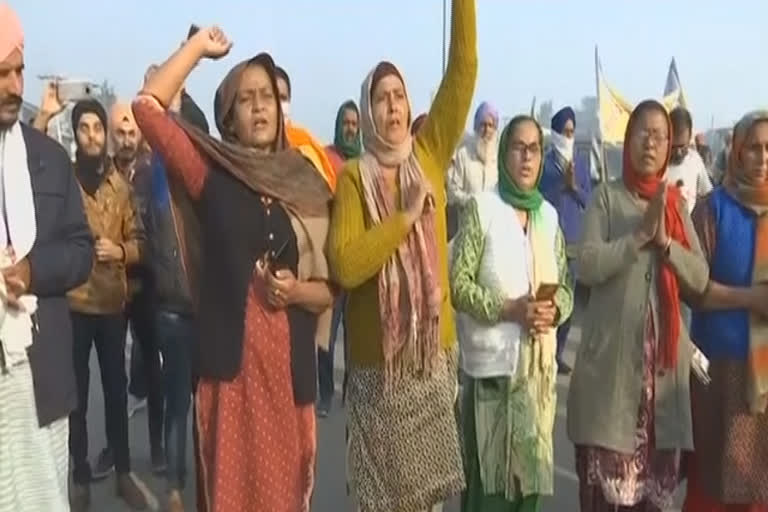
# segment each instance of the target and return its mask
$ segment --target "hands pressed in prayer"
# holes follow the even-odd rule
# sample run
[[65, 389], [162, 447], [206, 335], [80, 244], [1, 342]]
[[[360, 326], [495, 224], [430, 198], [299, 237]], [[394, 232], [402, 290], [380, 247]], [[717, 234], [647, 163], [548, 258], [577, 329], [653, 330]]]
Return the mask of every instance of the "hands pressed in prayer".
[[122, 247], [118, 245], [106, 238], [101, 237], [96, 241], [95, 248], [97, 259], [98, 262], [105, 263], [123, 261], [125, 257], [125, 253]]
[[557, 308], [552, 300], [544, 300], [538, 301], [532, 296], [526, 296], [516, 299], [507, 299], [504, 305], [501, 318], [505, 321], [517, 323], [531, 334], [542, 334], [547, 332], [554, 327], [557, 314]]
[[20, 307], [19, 299], [28, 292], [30, 284], [31, 276], [29, 261], [26, 258], [9, 267], [2, 269], [2, 273], [6, 287], [5, 294], [2, 298], [10, 307]]
[[666, 184], [661, 183], [656, 192], [647, 205], [643, 218], [635, 236], [641, 248], [652, 241], [656, 244], [662, 243], [661, 247], [665, 247], [667, 240], [666, 226], [664, 222], [664, 210], [667, 192]]

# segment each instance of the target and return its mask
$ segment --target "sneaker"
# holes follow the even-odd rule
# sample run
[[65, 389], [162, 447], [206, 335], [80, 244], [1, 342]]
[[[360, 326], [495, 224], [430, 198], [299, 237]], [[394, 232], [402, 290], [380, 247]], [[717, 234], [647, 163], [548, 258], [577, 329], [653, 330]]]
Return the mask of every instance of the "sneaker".
[[133, 510], [146, 510], [149, 506], [149, 501], [152, 496], [145, 484], [138, 479], [133, 473], [122, 474], [117, 475], [116, 486], [116, 495], [120, 498]]
[[564, 376], [570, 375], [572, 373], [572, 369], [567, 363], [560, 361], [556, 364], [558, 364], [558, 374]]
[[114, 455], [110, 448], [106, 446], [100, 453], [98, 457], [92, 473], [92, 481], [100, 481], [105, 479], [112, 474], [115, 470]]
[[181, 494], [178, 490], [172, 490], [169, 494], [167, 506], [167, 512], [185, 512], [183, 501]]
[[91, 502], [90, 487], [87, 485], [81, 485], [73, 483], [70, 488], [70, 495], [69, 497], [71, 512], [86, 512], [89, 510]]

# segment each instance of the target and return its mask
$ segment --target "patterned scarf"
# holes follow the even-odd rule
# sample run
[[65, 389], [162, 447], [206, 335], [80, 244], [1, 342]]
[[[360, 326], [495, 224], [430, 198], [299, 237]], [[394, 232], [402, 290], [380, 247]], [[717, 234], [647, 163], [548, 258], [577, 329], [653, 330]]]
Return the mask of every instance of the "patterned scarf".
[[[671, 152], [671, 142], [672, 126], [666, 111], [662, 105], [654, 101], [648, 100], [637, 106], [630, 117], [626, 131], [623, 156], [623, 179], [626, 189], [649, 201], [655, 194], [664, 179]], [[655, 109], [666, 114], [670, 137], [667, 142], [665, 164], [655, 175], [641, 174], [633, 168], [630, 155], [630, 140], [636, 123], [641, 114], [648, 109]], [[681, 310], [680, 305], [680, 291], [677, 277], [670, 264], [662, 258], [659, 274], [658, 289], [660, 304], [660, 333], [658, 358], [661, 365], [668, 369], [675, 368], [678, 360]], [[690, 248], [679, 207], [682, 196], [678, 186], [670, 185], [668, 190], [664, 216], [667, 234], [671, 239], [679, 242], [686, 248]]]
[[[388, 387], [406, 371], [429, 375], [437, 359], [439, 346], [439, 317], [442, 294], [438, 274], [437, 241], [435, 231], [435, 215], [434, 211], [422, 216], [378, 274], [378, 290], [385, 371], [385, 381]], [[371, 107], [371, 98], [374, 70], [368, 76], [363, 84], [361, 94], [361, 128], [365, 150], [360, 161], [360, 173], [366, 207], [374, 226], [395, 214], [414, 200], [420, 185], [426, 180], [421, 167], [413, 152], [413, 140], [409, 134], [400, 145], [393, 145], [385, 141], [376, 130]], [[389, 192], [381, 165], [397, 166], [400, 189], [400, 205], [396, 204]]]
[[[746, 115], [735, 127], [732, 150], [730, 154], [728, 169], [724, 182], [724, 186], [731, 196], [756, 214], [755, 252], [752, 274], [752, 283], [757, 284], [768, 282], [768, 184], [764, 183], [760, 187], [745, 181], [741, 155], [754, 125], [759, 122], [768, 122], [768, 111], [757, 111]], [[747, 397], [751, 411], [756, 414], [765, 412], [768, 407], [768, 318], [753, 314], [750, 316]]]

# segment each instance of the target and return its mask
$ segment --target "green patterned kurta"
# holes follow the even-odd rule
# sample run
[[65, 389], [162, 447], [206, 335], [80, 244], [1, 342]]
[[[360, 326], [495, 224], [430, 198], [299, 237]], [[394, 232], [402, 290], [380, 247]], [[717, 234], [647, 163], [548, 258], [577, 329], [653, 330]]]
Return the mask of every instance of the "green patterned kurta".
[[[513, 376], [468, 380], [464, 388], [463, 411], [465, 462], [468, 489], [463, 500], [463, 512], [523, 512], [539, 510], [539, 495], [551, 495], [554, 491], [553, 441], [552, 437], [556, 407], [556, 361], [543, 361], [541, 345], [526, 338], [521, 341], [517, 373]], [[454, 306], [479, 321], [493, 325], [500, 321], [505, 298], [499, 291], [486, 288], [477, 283], [476, 276], [481, 264], [484, 248], [484, 233], [479, 219], [476, 202], [472, 199], [466, 207], [456, 244], [453, 274]], [[562, 322], [572, 313], [573, 295], [562, 233], [558, 227], [555, 244], [560, 287], [554, 299]], [[524, 261], [524, 258], [511, 258], [507, 261]]]

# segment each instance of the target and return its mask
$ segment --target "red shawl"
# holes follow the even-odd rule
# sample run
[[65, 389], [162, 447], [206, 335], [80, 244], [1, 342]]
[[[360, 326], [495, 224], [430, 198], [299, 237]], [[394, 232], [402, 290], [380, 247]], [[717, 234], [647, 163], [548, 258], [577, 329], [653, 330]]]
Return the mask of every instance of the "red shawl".
[[[665, 369], [675, 368], [678, 360], [678, 349], [680, 330], [680, 311], [679, 285], [677, 277], [669, 262], [662, 255], [658, 283], [660, 306], [660, 330], [657, 328], [659, 346], [658, 359]], [[662, 168], [654, 175], [641, 174], [633, 168], [630, 156], [630, 137], [633, 131], [633, 126], [642, 112], [655, 107], [666, 115], [666, 110], [655, 101], [647, 101], [640, 104], [633, 112], [628, 123], [625, 137], [623, 155], [623, 181], [628, 190], [637, 194], [645, 200], [650, 200], [663, 182], [671, 152], [672, 130], [671, 122], [667, 114], [669, 130], [665, 162]], [[690, 248], [679, 206], [681, 202], [682, 194], [676, 184], [669, 184], [664, 214], [667, 235], [672, 239], [686, 248]]]

